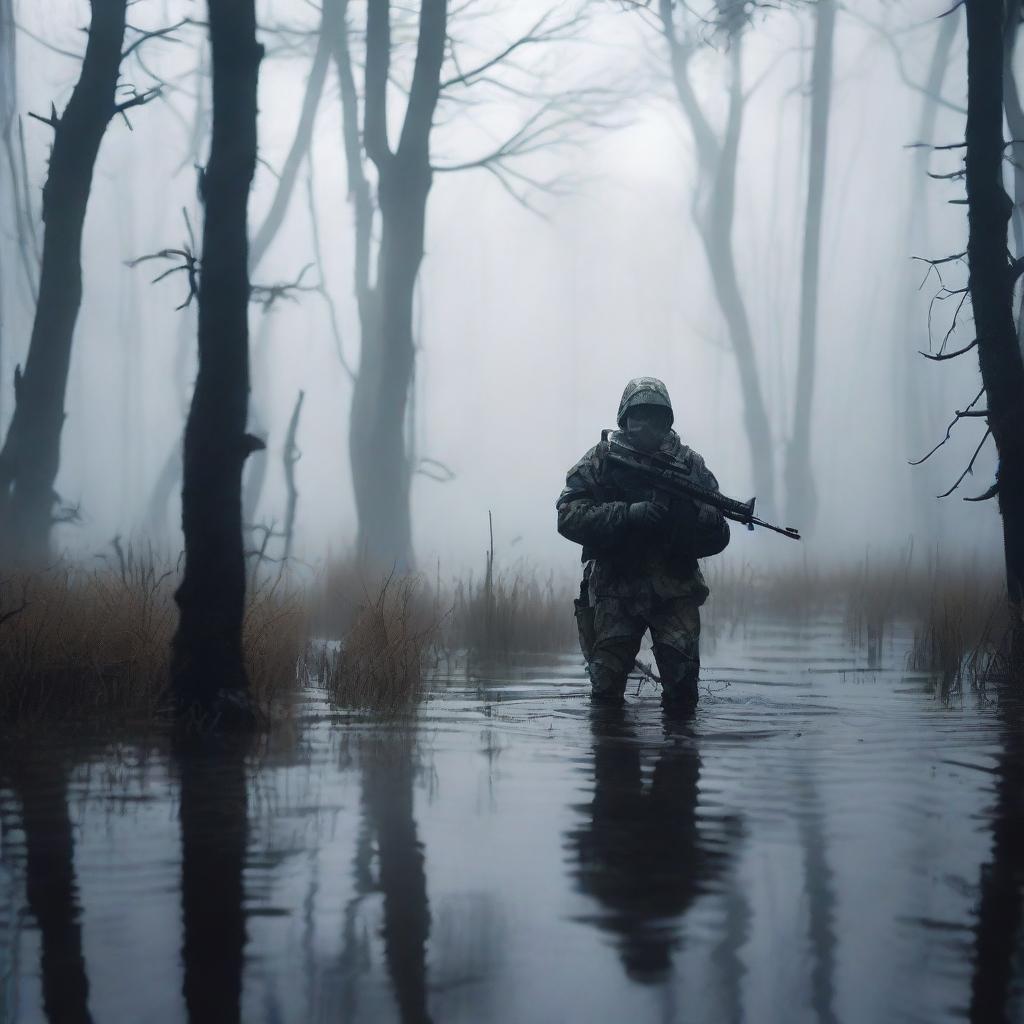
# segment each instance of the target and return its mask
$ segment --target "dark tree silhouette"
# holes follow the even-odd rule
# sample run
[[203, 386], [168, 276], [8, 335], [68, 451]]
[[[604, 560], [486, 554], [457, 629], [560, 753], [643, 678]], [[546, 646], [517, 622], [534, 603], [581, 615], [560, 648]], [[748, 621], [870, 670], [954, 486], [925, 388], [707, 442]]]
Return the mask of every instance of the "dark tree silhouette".
[[212, 56], [213, 122], [210, 157], [200, 184], [205, 213], [199, 286], [198, 371], [184, 439], [182, 518], [185, 547], [184, 577], [175, 595], [181, 614], [172, 647], [172, 675], [178, 714], [212, 716], [227, 725], [253, 722], [242, 650], [245, 574], [241, 513], [241, 477], [246, 457], [263, 444], [246, 433], [249, 380], [248, 351], [248, 311], [250, 288], [248, 269], [247, 204], [256, 161], [257, 80], [263, 49], [256, 41], [254, 0], [209, 0], [209, 29]]
[[1020, 1018], [1013, 1010], [1015, 979], [1015, 961], [1020, 945], [1021, 928], [1024, 923], [1024, 805], [1020, 796], [1024, 791], [1024, 718], [1018, 698], [1006, 695], [999, 708], [1004, 743], [993, 776], [994, 802], [992, 818], [992, 840], [990, 857], [981, 870], [977, 919], [975, 924], [971, 999], [969, 1015], [972, 1024], [1007, 1024]]
[[386, 961], [403, 1024], [429, 1024], [427, 973], [427, 949], [431, 920], [428, 898], [423, 846], [418, 837], [414, 809], [414, 736], [400, 733], [366, 755], [363, 767], [363, 808], [367, 830], [376, 838], [380, 889], [383, 894], [383, 936]]
[[47, 559], [57, 496], [54, 489], [59, 464], [66, 386], [74, 331], [82, 296], [81, 251], [82, 232], [97, 152], [109, 121], [118, 113], [147, 101], [154, 93], [136, 93], [120, 103], [115, 99], [125, 30], [126, 0], [91, 0], [92, 18], [80, 77], [62, 116], [54, 109], [43, 120], [53, 128], [54, 138], [43, 199], [44, 236], [38, 299], [24, 373], [15, 373], [15, 409], [0, 456], [0, 534], [3, 559], [9, 563], [42, 563]]
[[27, 904], [40, 930], [40, 974], [44, 1011], [50, 1024], [92, 1024], [88, 1004], [89, 987], [82, 947], [81, 911], [74, 865], [74, 834], [68, 806], [68, 763], [60, 751], [36, 739], [30, 748], [24, 743], [6, 744], [3, 771], [21, 805], [20, 823], [23, 831]]
[[995, 483], [986, 496], [997, 496], [1002, 517], [1008, 596], [1013, 616], [1016, 655], [1020, 657], [1024, 628], [1024, 368], [1012, 311], [1013, 282], [1020, 268], [1008, 259], [1008, 224], [1013, 206], [1003, 187], [1004, 138], [1003, 133], [1004, 91], [1004, 22], [1002, 5], [978, 0], [966, 0], [966, 14], [968, 38], [968, 106], [966, 136], [966, 183], [969, 231], [967, 252], [970, 296], [974, 314], [977, 352], [988, 409], [974, 411], [987, 418], [988, 430], [995, 441], [999, 461]]
[[202, 736], [179, 741], [176, 756], [180, 780], [180, 821], [182, 852], [181, 894], [183, 925], [183, 991], [190, 1024], [234, 1024], [239, 1021], [246, 932], [244, 876], [248, 835], [245, 738], [229, 737], [226, 746], [214, 737]]
[[785, 471], [786, 499], [785, 522], [800, 522], [803, 529], [812, 530], [817, 516], [818, 500], [812, 465], [812, 414], [817, 346], [817, 319], [819, 290], [822, 217], [826, 180], [825, 173], [832, 84], [833, 46], [836, 12], [835, 0], [819, 0], [815, 5], [815, 35], [810, 84], [811, 110], [808, 155], [808, 181], [804, 231], [802, 287], [800, 311], [798, 357], [793, 430], [788, 444]]

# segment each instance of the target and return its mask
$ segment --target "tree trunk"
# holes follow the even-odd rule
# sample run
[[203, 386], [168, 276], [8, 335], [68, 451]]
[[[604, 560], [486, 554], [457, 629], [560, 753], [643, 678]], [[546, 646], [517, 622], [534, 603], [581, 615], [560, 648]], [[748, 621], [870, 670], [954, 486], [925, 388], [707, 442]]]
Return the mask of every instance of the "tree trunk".
[[[926, 184], [932, 145], [934, 144], [939, 103], [954, 41], [959, 30], [959, 19], [953, 14], [939, 20], [935, 44], [926, 77], [915, 141], [921, 144], [913, 151], [909, 193], [910, 197], [906, 231], [907, 278], [894, 336], [902, 344], [894, 375], [893, 408], [902, 410], [905, 441], [904, 456], [908, 462], [918, 458], [934, 443], [933, 436], [938, 426], [929, 413], [935, 398], [922, 382], [920, 349], [925, 347], [911, 341], [923, 334], [917, 299], [921, 274], [919, 265], [908, 260], [917, 246], [926, 247], [928, 210]], [[919, 526], [929, 547], [939, 538], [938, 504], [927, 466], [912, 467], [910, 474], [913, 522]]]
[[208, 0], [213, 76], [213, 129], [209, 161], [202, 179], [201, 194], [205, 209], [199, 301], [198, 372], [185, 432], [182, 511], [185, 552], [184, 578], [175, 595], [181, 614], [172, 647], [172, 674], [178, 713], [211, 716], [226, 726], [252, 724], [242, 647], [245, 577], [241, 514], [241, 480], [244, 461], [262, 443], [245, 433], [249, 390], [247, 201], [256, 163], [257, 80], [263, 49], [256, 41], [254, 0]]
[[391, 45], [389, 0], [369, 0], [367, 30], [365, 152], [377, 167], [381, 233], [375, 284], [368, 280], [369, 218], [361, 168], [353, 182], [354, 164], [362, 160], [350, 141], [351, 87], [345, 80], [346, 67], [350, 73], [347, 50], [337, 52], [346, 118], [346, 153], [349, 163], [350, 190], [356, 203], [357, 285], [361, 326], [361, 357], [350, 417], [350, 453], [358, 522], [357, 552], [366, 565], [413, 569], [410, 496], [411, 466], [406, 446], [405, 425], [414, 367], [413, 296], [423, 254], [426, 207], [432, 180], [429, 152], [430, 131], [438, 97], [447, 26], [447, 0], [423, 0], [420, 11], [417, 53], [405, 116], [396, 151], [390, 149], [387, 127], [387, 90]]
[[819, 291], [822, 218], [832, 82], [833, 46], [836, 11], [834, 0], [819, 0], [815, 5], [816, 28], [811, 75], [811, 121], [808, 154], [808, 178], [803, 249], [803, 265], [797, 374], [793, 430], [788, 447], [786, 465], [786, 522], [799, 522], [805, 531], [813, 529], [817, 517], [818, 501], [811, 459], [811, 430], [816, 354], [816, 334]]
[[300, 390], [290, 419], [285, 441], [283, 457], [287, 499], [284, 527], [284, 548], [283, 557], [286, 561], [291, 555], [294, 538], [294, 529], [297, 509], [298, 493], [295, 481], [295, 466], [301, 456], [297, 443], [297, 435], [299, 420], [304, 399], [304, 391]]
[[81, 74], [63, 115], [56, 120], [47, 180], [43, 194], [44, 241], [38, 300], [24, 374], [15, 373], [15, 410], [0, 457], [0, 535], [3, 545], [2, 556], [5, 563], [40, 564], [48, 560], [64, 413], [64, 403], [74, 329], [82, 297], [81, 252], [82, 231], [96, 158], [106, 126], [116, 111], [115, 96], [125, 24], [126, 0], [92, 0], [92, 19]]
[[[334, 44], [334, 39], [340, 30], [336, 0], [327, 0], [323, 7], [315, 54], [308, 77], [294, 137], [285, 160], [270, 208], [254, 234], [250, 248], [250, 275], [254, 273], [282, 227], [296, 184], [299, 170], [311, 147], [316, 120]], [[271, 320], [266, 310], [255, 347], [254, 385], [250, 403], [253, 432], [259, 436], [268, 432], [270, 419], [266, 382], [270, 379]], [[257, 525], [256, 515], [267, 473], [267, 456], [261, 451], [254, 455], [244, 479], [244, 524], [248, 533]]]
[[1022, 588], [1024, 584], [1024, 368], [1012, 313], [1012, 283], [1007, 253], [1007, 226], [1013, 206], [1003, 187], [1003, 6], [982, 0], [967, 0], [968, 58], [968, 106], [966, 136], [966, 183], [969, 227], [968, 252], [970, 293], [977, 335], [979, 364], [987, 399], [988, 424], [996, 444], [999, 462], [996, 482], [1003, 527], [1008, 596], [1013, 616], [1017, 655], [1024, 626], [1022, 619]]
[[739, 375], [753, 479], [760, 504], [771, 515], [775, 505], [773, 436], [762, 391], [749, 319], [739, 285], [732, 242], [735, 208], [735, 189], [738, 153], [745, 99], [742, 80], [742, 35], [737, 35], [730, 41], [730, 73], [728, 110], [724, 135], [719, 139], [709, 123], [689, 80], [688, 63], [693, 50], [676, 37], [671, 0], [659, 0], [659, 12], [669, 52], [677, 97], [693, 133], [698, 161], [698, 179], [692, 209], [706, 255], [716, 297], [727, 325]]

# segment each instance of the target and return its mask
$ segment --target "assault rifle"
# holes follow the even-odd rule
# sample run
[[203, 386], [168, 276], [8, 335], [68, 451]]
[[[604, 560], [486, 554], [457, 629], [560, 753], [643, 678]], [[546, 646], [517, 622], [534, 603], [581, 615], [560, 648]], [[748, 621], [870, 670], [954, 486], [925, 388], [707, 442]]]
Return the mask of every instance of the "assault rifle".
[[701, 486], [694, 481], [683, 464], [663, 454], [644, 452], [612, 437], [613, 430], [602, 430], [599, 456], [612, 464], [629, 470], [638, 478], [651, 486], [655, 499], [667, 505], [672, 498], [684, 497], [713, 506], [721, 512], [726, 518], [744, 525], [750, 530], [760, 526], [795, 540], [801, 540], [799, 532], [793, 527], [778, 527], [754, 515], [755, 498], [742, 502]]

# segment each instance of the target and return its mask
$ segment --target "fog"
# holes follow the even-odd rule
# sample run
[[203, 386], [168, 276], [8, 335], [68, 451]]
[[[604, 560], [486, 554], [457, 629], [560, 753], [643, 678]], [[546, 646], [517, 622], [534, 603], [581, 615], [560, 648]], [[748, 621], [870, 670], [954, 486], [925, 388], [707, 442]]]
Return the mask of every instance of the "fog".
[[[744, 500], [756, 493], [736, 363], [690, 207], [700, 173], [690, 129], [671, 88], [664, 47], [651, 10], [610, 2], [587, 4], [587, 21], [565, 38], [521, 50], [516, 71], [499, 66], [474, 103], [442, 99], [431, 147], [435, 166], [472, 162], [515, 130], [546, 91], [602, 87], [601, 109], [544, 137], [544, 145], [516, 160], [515, 197], [485, 168], [434, 174], [415, 308], [416, 370], [408, 429], [416, 459], [434, 459], [412, 478], [412, 523], [417, 565], [456, 573], [482, 563], [492, 511], [498, 561], [574, 573], [579, 551], [555, 532], [554, 505], [567, 470], [613, 421], [621, 390], [630, 377], [654, 374], [669, 385], [682, 439], [703, 454], [725, 493]], [[932, 139], [919, 140], [924, 81], [947, 2], [916, 0], [898, 5], [868, 2], [838, 13], [823, 215], [812, 450], [821, 514], [802, 545], [736, 528], [728, 557], [757, 564], [861, 557], [913, 545], [994, 559], [1000, 543], [995, 503], [964, 505], [991, 483], [995, 457], [988, 447], [959, 491], [935, 500], [961, 474], [982, 435], [978, 421], [963, 422], [927, 465], [912, 468], [980, 387], [974, 357], [932, 364], [913, 353], [940, 346], [958, 297], [932, 305], [940, 280], [913, 256], [942, 257], [965, 249], [967, 230], [962, 181], [923, 179], [917, 141], [951, 144], [963, 139], [966, 59], [962, 24], [953, 43]], [[57, 490], [81, 520], [58, 528], [55, 544], [85, 559], [106, 551], [115, 535], [173, 554], [180, 549], [178, 493], [153, 518], [150, 495], [181, 432], [195, 370], [195, 304], [178, 311], [189, 290], [183, 273], [150, 283], [170, 262], [127, 262], [186, 242], [185, 209], [197, 236], [202, 222], [195, 170], [209, 149], [209, 84], [194, 73], [207, 60], [202, 26], [191, 25], [148, 43], [122, 67], [121, 85], [166, 84], [161, 98], [110, 122], [100, 150], [83, 240], [84, 297], [74, 342]], [[311, 565], [351, 548], [357, 530], [348, 455], [348, 416], [353, 384], [342, 362], [357, 364], [359, 327], [353, 288], [353, 220], [347, 190], [337, 76], [332, 65], [284, 224], [251, 278], [260, 286], [298, 280], [325, 290], [293, 291], [268, 308], [251, 305], [252, 431], [267, 439], [267, 476], [255, 519], [280, 527], [286, 502], [282, 455], [286, 428], [299, 390], [306, 394], [298, 435], [296, 556]], [[749, 314], [775, 457], [776, 502], [759, 514], [782, 521], [782, 465], [793, 418], [807, 169], [811, 8], [757, 11], [744, 35], [743, 72], [748, 94], [738, 155], [733, 243], [740, 288]], [[17, 5], [17, 108], [24, 121], [28, 189], [36, 216], [52, 131], [26, 114], [61, 110], [78, 75], [82, 53], [89, 10], [85, 2], [41, 0]], [[316, 41], [319, 14], [313, 4], [276, 1], [257, 5], [267, 54], [260, 71], [259, 156], [250, 204], [250, 231], [263, 222], [294, 135]], [[33, 307], [18, 263], [11, 203], [4, 202], [0, 414], [10, 417], [14, 365], [24, 362]], [[489, 0], [453, 14], [452, 33], [468, 65], [495, 55], [552, 5]], [[723, 41], [711, 39], [692, 61], [694, 88], [717, 129], [725, 115], [727, 55]], [[130, 6], [129, 23], [148, 30], [204, 15], [196, 4], [153, 1]], [[396, 25], [395, 79], [407, 83], [414, 44]], [[930, 153], [926, 165], [938, 175], [959, 169], [960, 151]], [[950, 350], [972, 339], [969, 313], [948, 341]], [[962, 267], [939, 267], [953, 289], [964, 284]], [[391, 89], [395, 125], [405, 108], [402, 88]], [[361, 27], [365, 5], [354, 3], [350, 18]], [[317, 258], [310, 218], [315, 217], [323, 263]]]

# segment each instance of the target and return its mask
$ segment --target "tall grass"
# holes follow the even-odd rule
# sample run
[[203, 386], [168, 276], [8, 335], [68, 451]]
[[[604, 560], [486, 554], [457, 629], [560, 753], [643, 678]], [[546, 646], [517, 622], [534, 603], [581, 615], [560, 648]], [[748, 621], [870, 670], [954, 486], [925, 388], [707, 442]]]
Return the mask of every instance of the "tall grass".
[[344, 573], [336, 568], [330, 578], [334, 594], [345, 614], [339, 640], [318, 645], [307, 664], [311, 672], [337, 704], [348, 707], [368, 709], [383, 715], [396, 715], [409, 708], [422, 696], [428, 658], [438, 637], [438, 622], [421, 577], [386, 575], [373, 587], [361, 582], [363, 599], [353, 603], [350, 587], [359, 576], [349, 578], [347, 586], [343, 587]]
[[[159, 569], [150, 561], [132, 557], [121, 558], [119, 568], [88, 569], [62, 564], [41, 572], [12, 574], [0, 580], [0, 721], [111, 719], [152, 719], [160, 713], [169, 685], [169, 648], [178, 618], [173, 598], [177, 572]], [[248, 594], [244, 628], [244, 652], [253, 695], [260, 709], [269, 714], [294, 687], [297, 666], [308, 631], [308, 617], [301, 595], [281, 584], [257, 584]]]

